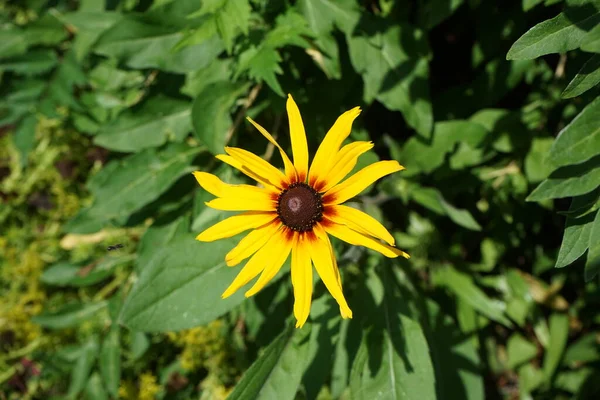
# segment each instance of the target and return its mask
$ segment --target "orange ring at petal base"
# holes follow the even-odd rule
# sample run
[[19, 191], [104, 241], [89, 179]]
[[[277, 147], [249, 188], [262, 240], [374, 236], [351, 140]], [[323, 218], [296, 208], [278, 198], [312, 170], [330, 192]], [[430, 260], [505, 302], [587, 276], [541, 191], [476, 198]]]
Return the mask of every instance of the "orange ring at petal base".
[[356, 107], [344, 113], [338, 118], [321, 143], [309, 168], [308, 146], [300, 111], [290, 94], [286, 104], [289, 121], [293, 162], [270, 134], [253, 120], [247, 118], [280, 152], [284, 165], [283, 172], [258, 156], [241, 148], [225, 147], [225, 154], [216, 157], [259, 182], [261, 186], [227, 184], [212, 174], [198, 171], [193, 174], [201, 186], [217, 198], [205, 203], [214, 209], [243, 212], [215, 224], [198, 235], [197, 240], [208, 242], [230, 237], [245, 231], [251, 230], [226, 256], [226, 265], [233, 266], [249, 259], [222, 296], [226, 298], [258, 276], [253, 286], [245, 293], [246, 297], [256, 294], [276, 275], [291, 253], [291, 277], [294, 293], [294, 315], [297, 321], [296, 327], [302, 327], [309, 316], [313, 288], [312, 265], [338, 304], [343, 318], [352, 318], [352, 313], [343, 295], [340, 274], [328, 234], [354, 245], [364, 246], [391, 258], [401, 256], [409, 259], [408, 254], [394, 247], [394, 238], [381, 223], [362, 211], [341, 204], [357, 195], [377, 180], [387, 175], [405, 169], [397, 161], [379, 161], [364, 168], [345, 180], [357, 163], [358, 157], [373, 147], [371, 142], [355, 142], [342, 146], [343, 141], [349, 136], [353, 122], [362, 110]]

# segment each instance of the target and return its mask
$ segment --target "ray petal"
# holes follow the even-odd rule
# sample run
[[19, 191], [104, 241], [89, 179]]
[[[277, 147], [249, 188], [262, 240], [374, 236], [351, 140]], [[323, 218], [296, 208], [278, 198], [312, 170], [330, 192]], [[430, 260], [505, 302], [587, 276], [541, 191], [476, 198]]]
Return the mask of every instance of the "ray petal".
[[268, 131], [249, 117], [246, 119], [259, 130], [264, 137], [272, 144], [277, 147], [283, 160], [285, 169], [285, 173], [290, 183], [297, 181], [297, 175], [296, 170], [294, 166], [288, 156], [283, 149], [272, 136]]
[[293, 155], [294, 163], [298, 176], [299, 181], [304, 182], [308, 175], [308, 157], [309, 159], [307, 140], [303, 123], [299, 109], [291, 95], [288, 95], [286, 106], [288, 117], [291, 142]]
[[394, 258], [401, 256], [407, 259], [411, 257], [406, 253], [396, 248], [380, 242], [376, 239], [353, 230], [345, 225], [337, 224], [324, 218], [322, 223], [327, 233], [350, 244], [369, 248], [378, 252], [389, 258]]
[[356, 165], [359, 157], [373, 147], [373, 143], [361, 141], [348, 144], [341, 148], [337, 155], [330, 173], [325, 177], [323, 181], [319, 181], [315, 183], [315, 189], [321, 192], [325, 192], [336, 185], [349, 174]]
[[319, 276], [332, 296], [337, 302], [340, 308], [340, 312], [343, 318], [352, 318], [352, 311], [350, 310], [343, 294], [339, 272], [331, 244], [327, 236], [319, 225], [315, 225], [314, 229], [316, 234], [313, 240], [310, 240], [308, 244], [310, 256]]
[[260, 227], [274, 220], [278, 215], [274, 212], [260, 212], [251, 211], [230, 217], [206, 229], [196, 237], [197, 240], [206, 242], [210, 242], [221, 239], [231, 237], [249, 229], [252, 229]]
[[257, 175], [266, 178], [272, 185], [281, 189], [285, 188], [290, 182], [284, 173], [260, 157], [246, 150], [233, 147], [226, 147], [225, 149], [227, 153], [242, 164], [242, 165], [250, 170]]
[[280, 230], [281, 225], [278, 220], [276, 220], [264, 226], [254, 230], [247, 234], [225, 257], [226, 264], [231, 267], [237, 265], [244, 260], [252, 255], [266, 244], [266, 243], [273, 235], [280, 234], [276, 231]]
[[276, 211], [276, 202], [269, 196], [265, 196], [261, 198], [250, 196], [245, 196], [245, 192], [240, 191], [237, 195], [228, 196], [214, 199], [204, 203], [209, 207], [219, 210], [228, 211]]
[[310, 257], [308, 239], [306, 234], [298, 234], [297, 244], [292, 248], [291, 271], [291, 277], [294, 293], [294, 315], [297, 321], [296, 328], [302, 327], [305, 323], [309, 315], [311, 306], [313, 286], [312, 273], [312, 266]]
[[380, 178], [387, 175], [405, 169], [397, 161], [391, 160], [380, 161], [370, 165], [362, 169], [341, 183], [337, 185], [324, 194], [323, 200], [324, 204], [340, 204], [357, 195]]
[[342, 143], [349, 135], [351, 131], [353, 120], [359, 115], [361, 111], [359, 107], [355, 107], [341, 115], [330, 129], [318, 149], [313, 160], [309, 173], [309, 184], [312, 185], [319, 180], [323, 181], [331, 169], [333, 161], [340, 148]]
[[269, 191], [278, 193], [282, 190], [273, 183], [266, 178], [255, 173], [236, 159], [226, 154], [221, 154], [214, 156], [219, 160], [237, 169], [252, 179], [264, 185], [265, 189], [269, 190]]
[[395, 242], [394, 238], [382, 224], [374, 218], [367, 214], [361, 211], [351, 207], [343, 205], [327, 206], [326, 209], [326, 216], [335, 223], [345, 225], [352, 229], [361, 233], [373, 236], [382, 240], [393, 246]]

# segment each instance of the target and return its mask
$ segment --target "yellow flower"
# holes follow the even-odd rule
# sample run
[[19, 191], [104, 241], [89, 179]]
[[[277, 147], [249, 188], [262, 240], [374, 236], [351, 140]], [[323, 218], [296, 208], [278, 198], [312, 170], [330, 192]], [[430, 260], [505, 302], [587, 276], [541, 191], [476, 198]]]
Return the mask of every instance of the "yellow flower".
[[246, 297], [256, 294], [275, 276], [291, 252], [291, 278], [295, 297], [294, 312], [297, 327], [303, 326], [309, 316], [312, 293], [312, 264], [329, 291], [338, 303], [343, 318], [352, 318], [352, 313], [343, 295], [338, 267], [328, 234], [354, 245], [364, 246], [391, 258], [402, 256], [408, 258], [408, 254], [394, 247], [394, 238], [383, 225], [366, 213], [341, 204], [357, 195], [381, 177], [405, 169], [397, 161], [380, 161], [370, 165], [344, 180], [356, 165], [358, 157], [373, 147], [372, 142], [355, 142], [342, 146], [343, 141], [349, 136], [354, 119], [360, 114], [360, 108], [356, 107], [342, 114], [336, 121], [320, 145], [309, 168], [308, 148], [304, 127], [299, 110], [290, 94], [287, 104], [293, 159], [293, 163], [271, 135], [265, 129], [249, 118], [248, 119], [279, 151], [283, 160], [285, 173], [254, 154], [239, 148], [225, 147], [226, 154], [216, 157], [258, 182], [261, 186], [227, 184], [212, 174], [196, 171], [194, 175], [201, 186], [217, 198], [205, 203], [210, 207], [220, 210], [245, 212], [228, 218], [198, 234], [197, 240], [208, 242], [233, 236], [247, 230], [253, 229], [224, 257], [228, 266], [234, 266], [248, 258], [249, 260], [221, 297], [226, 298], [260, 274], [254, 286], [245, 293]]

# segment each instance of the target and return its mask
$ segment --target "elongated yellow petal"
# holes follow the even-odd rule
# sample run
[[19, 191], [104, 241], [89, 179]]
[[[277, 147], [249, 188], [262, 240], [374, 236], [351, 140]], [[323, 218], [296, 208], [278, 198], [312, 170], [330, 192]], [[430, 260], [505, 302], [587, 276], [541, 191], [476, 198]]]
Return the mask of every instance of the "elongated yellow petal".
[[266, 178], [272, 185], [281, 189], [285, 188], [290, 182], [286, 176], [279, 170], [258, 156], [250, 152], [243, 149], [231, 147], [226, 147], [225, 149], [228, 154], [238, 161], [242, 163], [242, 165], [250, 170], [257, 175]]
[[359, 115], [361, 111], [359, 107], [355, 107], [340, 116], [328, 132], [316, 153], [309, 171], [309, 184], [314, 185], [315, 182], [320, 180], [323, 181], [331, 169], [335, 157], [342, 143], [349, 135], [351, 131], [353, 120]]
[[258, 198], [262, 198], [272, 196], [273, 192], [255, 186], [243, 184], [229, 184], [222, 181], [216, 176], [205, 172], [197, 171], [192, 173], [200, 185], [208, 192], [218, 197], [231, 197], [240, 196]]
[[277, 147], [284, 163], [285, 173], [287, 177], [289, 182], [295, 182], [297, 179], [297, 174], [293, 164], [285, 152], [273, 137], [264, 128], [249, 117], [246, 117], [248, 121], [253, 124], [270, 143]]
[[285, 237], [282, 235], [273, 235], [269, 240], [262, 248], [257, 251], [242, 269], [231, 284], [222, 295], [222, 298], [226, 298], [230, 296], [264, 270], [270, 267], [274, 261], [273, 253], [278, 249]]
[[221, 239], [231, 237], [249, 229], [257, 228], [273, 221], [278, 215], [274, 212], [258, 212], [250, 211], [234, 216], [228, 218], [206, 229], [196, 237], [197, 240], [206, 242], [210, 242]]
[[252, 171], [246, 167], [239, 161], [229, 155], [221, 154], [214, 157], [237, 169], [249, 177], [253, 179], [259, 183], [263, 184], [266, 189], [272, 192], [278, 193], [282, 190], [270, 182], [267, 178], [260, 176]]
[[292, 249], [291, 270], [291, 277], [294, 293], [294, 315], [297, 321], [296, 328], [300, 328], [305, 324], [310, 312], [313, 288], [312, 273], [312, 266], [310, 257], [308, 240], [305, 234], [297, 234], [298, 238], [296, 244]]
[[249, 297], [259, 292], [268, 282], [272, 280], [279, 271], [283, 264], [287, 259], [295, 241], [293, 234], [287, 234], [287, 230], [283, 230], [278, 233], [280, 238], [276, 239], [269, 259], [269, 264], [266, 266], [261, 275], [252, 288], [245, 293], [245, 297]]
[[345, 225], [354, 230], [365, 234], [373, 236], [384, 241], [393, 246], [395, 244], [395, 240], [389, 232], [379, 221], [367, 214], [354, 208], [343, 205], [328, 206], [326, 216], [335, 223]]
[[321, 192], [325, 192], [336, 185], [349, 174], [356, 165], [359, 156], [370, 150], [373, 146], [373, 142], [353, 142], [343, 147], [338, 153], [332, 167], [331, 172], [321, 181], [315, 183], [315, 189]]
[[345, 225], [337, 224], [324, 218], [323, 223], [326, 232], [339, 239], [353, 245], [362, 246], [369, 248], [378, 252], [389, 258], [395, 258], [399, 256], [406, 258], [411, 258], [408, 254], [396, 248], [383, 243], [371, 237], [355, 231]]
[[272, 236], [276, 235], [281, 226], [280, 221], [276, 220], [268, 224], [252, 231], [243, 238], [225, 257], [226, 264], [231, 267], [237, 265], [242, 261], [249, 257], [265, 245], [265, 244]]
[[[327, 235], [322, 232], [318, 232], [315, 239], [309, 241], [309, 250], [312, 261], [321, 279], [332, 296], [337, 302], [340, 308], [340, 312], [343, 318], [352, 318], [352, 312], [348, 306], [342, 291], [341, 281], [335, 260], [335, 256]], [[318, 231], [322, 229], [319, 225], [315, 225], [314, 231]]]
[[303, 123], [300, 112], [292, 96], [288, 94], [288, 98], [286, 103], [286, 107], [288, 116], [291, 142], [293, 155], [294, 163], [298, 176], [299, 181], [304, 182], [308, 175], [308, 160], [309, 158], [307, 140]]
[[265, 196], [264, 198], [246, 197], [241, 193], [237, 196], [217, 198], [205, 203], [209, 207], [219, 210], [228, 211], [276, 211], [276, 202], [272, 200], [269, 196]]
[[341, 183], [337, 185], [325, 193], [323, 200], [324, 204], [340, 204], [357, 195], [377, 180], [384, 176], [405, 169], [397, 161], [391, 160], [386, 161], [380, 161], [370, 165], [362, 169]]

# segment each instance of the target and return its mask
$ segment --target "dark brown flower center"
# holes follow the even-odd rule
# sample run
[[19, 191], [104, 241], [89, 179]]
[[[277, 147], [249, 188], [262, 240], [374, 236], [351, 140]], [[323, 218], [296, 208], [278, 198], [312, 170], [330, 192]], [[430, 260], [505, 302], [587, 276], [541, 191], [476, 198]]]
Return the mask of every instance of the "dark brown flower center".
[[302, 232], [310, 231], [316, 222], [321, 221], [323, 208], [321, 195], [310, 186], [302, 182], [298, 182], [291, 185], [280, 194], [278, 200], [277, 212], [283, 224], [295, 231]]

